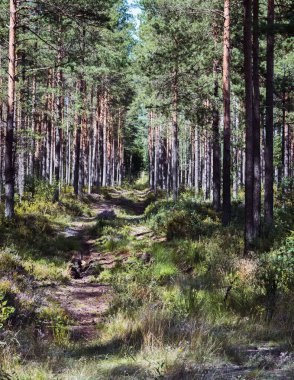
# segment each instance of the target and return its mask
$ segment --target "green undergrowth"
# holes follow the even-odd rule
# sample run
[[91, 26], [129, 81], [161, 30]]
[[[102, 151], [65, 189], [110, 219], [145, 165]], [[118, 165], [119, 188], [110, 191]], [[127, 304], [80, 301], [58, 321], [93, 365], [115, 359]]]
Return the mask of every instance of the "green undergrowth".
[[[267, 378], [268, 369], [292, 369], [287, 356], [293, 349], [294, 282], [294, 255], [293, 214], [291, 204], [277, 204], [275, 229], [269, 232], [263, 231], [264, 236], [256, 243], [257, 249], [244, 258], [243, 231], [242, 221], [244, 210], [241, 201], [234, 202], [232, 213], [233, 219], [231, 226], [224, 228], [221, 224], [221, 215], [213, 210], [210, 204], [201, 202], [190, 193], [182, 193], [177, 204], [163, 197], [151, 203], [147, 191], [132, 194], [130, 189], [103, 189], [103, 199], [118, 199], [116, 214], [100, 218], [90, 231], [96, 242], [97, 250], [103, 255], [111, 254], [116, 264], [102, 271], [100, 266], [90, 280], [102, 284], [111, 284], [113, 291], [111, 305], [102, 323], [98, 325], [99, 339], [90, 343], [71, 342], [67, 333], [67, 317], [59, 310], [55, 308], [52, 315], [46, 304], [41, 307], [38, 318], [45, 315], [45, 320], [55, 328], [53, 335], [39, 350], [42, 354], [40, 358], [32, 352], [32, 361], [13, 354], [13, 366], [4, 361], [4, 369], [11, 373], [15, 373], [18, 379], [122, 379], [159, 379], [170, 373], [185, 373], [186, 369], [213, 368], [224, 365], [239, 365], [252, 367], [252, 378]], [[279, 347], [287, 354], [284, 361], [269, 357], [249, 358], [241, 353], [243, 348], [264, 346]], [[5, 258], [6, 266], [14, 268], [21, 264], [24, 277], [28, 278], [30, 271], [29, 261], [20, 257], [16, 263]], [[49, 260], [38, 264], [39, 276], [54, 263], [54, 255], [42, 259]], [[134, 215], [135, 203], [149, 203], [143, 215]], [[19, 307], [16, 301], [11, 301], [10, 306], [15, 308], [3, 314], [11, 321]], [[9, 294], [9, 300], [17, 300], [7, 282], [2, 289], [2, 294]]]
[[90, 215], [89, 201], [86, 197], [79, 199], [66, 192], [60, 197], [60, 201], [56, 203], [52, 202], [51, 192], [44, 191], [42, 194], [36, 193], [33, 197], [31, 193], [26, 194], [21, 203], [16, 203], [16, 214], [15, 219], [11, 222], [5, 220], [3, 209], [0, 210], [0, 241], [1, 247], [6, 247], [14, 249], [21, 257], [43, 260], [49, 259], [53, 261], [63, 259], [62, 255], [68, 251], [77, 249], [77, 242], [73, 239], [67, 239], [58, 233], [64, 229], [77, 217]]
[[[285, 344], [290, 351], [293, 346], [293, 304], [294, 298], [293, 275], [294, 271], [293, 262], [293, 214], [291, 208], [281, 208], [276, 210], [276, 228], [268, 236], [264, 230], [264, 238], [257, 242], [257, 251], [244, 258], [243, 231], [242, 220], [244, 211], [241, 202], [236, 202], [233, 206], [233, 222], [229, 228], [222, 227], [220, 214], [216, 213], [208, 203], [200, 203], [185, 193], [177, 203], [167, 200], [160, 200], [147, 207], [143, 224], [148, 226], [157, 237], [161, 237], [160, 241], [152, 241], [149, 237], [138, 240], [131, 233], [130, 227], [118, 224], [114, 221], [100, 229], [102, 236], [98, 242], [102, 251], [115, 253], [128, 252], [130, 256], [127, 265], [118, 265], [113, 269], [101, 274], [97, 281], [110, 282], [115, 290], [109, 321], [104, 327], [105, 338], [109, 340], [118, 336], [132, 347], [139, 346], [141, 351], [156, 350], [166, 351], [168, 347], [180, 350], [179, 361], [206, 363], [226, 362], [231, 360], [232, 347], [241, 345], [260, 344], [266, 340], [274, 345]], [[147, 262], [143, 259], [147, 255], [151, 258]]]
[[[0, 208], [0, 343], [1, 359], [7, 350], [6, 344], [10, 347], [18, 347], [18, 338], [12, 336], [19, 333], [19, 329], [28, 326], [35, 326], [35, 331], [40, 331], [48, 325], [53, 333], [53, 341], [62, 341], [65, 335], [61, 326], [66, 322], [62, 315], [63, 311], [57, 309], [43, 294], [46, 287], [63, 283], [68, 281], [67, 266], [73, 252], [80, 249], [80, 243], [76, 237], [67, 237], [59, 232], [66, 229], [76, 217], [90, 215], [90, 204], [91, 200], [86, 197], [78, 199], [70, 194], [68, 189], [64, 189], [59, 201], [53, 204], [52, 199], [54, 188], [41, 182], [32, 187], [27, 189], [21, 203], [17, 199], [15, 220], [8, 222], [4, 219], [3, 204]], [[46, 309], [53, 313], [50, 318], [45, 319]], [[55, 312], [56, 318], [52, 316]]]

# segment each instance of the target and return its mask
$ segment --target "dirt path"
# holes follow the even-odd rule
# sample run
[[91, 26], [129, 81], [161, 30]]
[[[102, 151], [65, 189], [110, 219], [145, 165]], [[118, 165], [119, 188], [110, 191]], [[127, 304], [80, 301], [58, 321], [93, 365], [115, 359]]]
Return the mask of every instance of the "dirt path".
[[[95, 241], [90, 238], [89, 229], [96, 224], [99, 219], [112, 218], [116, 218], [120, 208], [124, 208], [130, 211], [139, 217], [144, 211], [145, 206], [144, 201], [144, 192], [137, 195], [143, 197], [136, 202], [130, 201], [126, 198], [129, 193], [113, 191], [111, 199], [101, 201], [98, 196], [93, 196], [93, 202], [91, 210], [95, 217], [79, 217], [67, 228], [61, 233], [68, 238], [76, 238], [79, 242], [81, 246], [81, 252], [76, 253], [82, 261], [81, 278], [76, 279], [72, 278], [66, 285], [57, 286], [50, 296], [59, 303], [69, 316], [73, 324], [69, 327], [71, 338], [75, 340], [92, 340], [98, 336], [97, 324], [102, 323], [109, 306], [112, 297], [110, 285], [97, 283], [93, 282], [93, 277], [90, 268], [96, 266], [103, 269], [112, 267], [116, 261], [116, 257], [110, 253], [102, 255], [96, 248]], [[151, 232], [139, 226], [133, 229], [132, 234], [137, 235], [139, 240], [143, 234], [150, 234]], [[120, 257], [121, 260], [127, 260], [127, 257]]]

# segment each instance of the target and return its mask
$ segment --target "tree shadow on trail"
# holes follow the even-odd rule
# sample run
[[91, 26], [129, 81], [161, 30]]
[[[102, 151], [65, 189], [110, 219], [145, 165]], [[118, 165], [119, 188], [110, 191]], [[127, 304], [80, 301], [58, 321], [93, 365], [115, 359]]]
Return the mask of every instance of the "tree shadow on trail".
[[113, 339], [108, 342], [104, 343], [91, 343], [87, 342], [84, 344], [80, 344], [67, 351], [67, 356], [74, 358], [82, 358], [80, 357], [94, 358], [99, 356], [101, 358], [105, 357], [105, 358], [109, 355], [120, 355], [125, 356], [126, 352], [126, 348], [128, 348], [128, 352], [134, 354], [140, 351], [143, 343], [143, 337], [139, 334], [134, 334], [128, 338], [119, 338]]
[[132, 214], [139, 215], [143, 214], [145, 209], [148, 205], [151, 202], [147, 201], [141, 201], [139, 202], [135, 201], [122, 197], [118, 198], [113, 198], [111, 201], [113, 204], [119, 206], [127, 212]]
[[151, 199], [135, 200], [128, 198], [124, 196], [124, 193], [118, 194], [120, 195], [109, 193], [108, 192], [106, 197], [105, 195], [106, 201], [115, 206], [118, 206], [128, 213], [135, 215], [140, 215], [144, 214], [144, 212], [147, 206], [151, 203]]
[[73, 250], [78, 250], [81, 248], [80, 239], [76, 236], [72, 236], [68, 237], [58, 233], [57, 231], [65, 227], [62, 225], [54, 224], [45, 216], [38, 215], [38, 216], [28, 214], [30, 215], [18, 216], [14, 222], [6, 223], [7, 222], [1, 223], [0, 230], [0, 246], [6, 246], [13, 247], [17, 253], [31, 259], [48, 259], [61, 263], [67, 262], [70, 258]]

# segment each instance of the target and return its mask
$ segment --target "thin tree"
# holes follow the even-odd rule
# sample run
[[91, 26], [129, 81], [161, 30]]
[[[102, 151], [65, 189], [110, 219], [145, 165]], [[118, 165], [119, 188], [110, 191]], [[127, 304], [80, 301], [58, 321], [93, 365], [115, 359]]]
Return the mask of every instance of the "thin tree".
[[253, 153], [254, 157], [253, 170], [254, 181], [253, 188], [253, 233], [255, 238], [259, 236], [260, 232], [260, 224], [261, 202], [261, 173], [260, 150], [260, 99], [259, 76], [259, 0], [253, 0]]
[[273, 163], [273, 109], [274, 103], [273, 98], [274, 82], [274, 35], [273, 31], [274, 21], [274, 0], [268, 0], [267, 30], [267, 42], [266, 65], [266, 123], [265, 154], [265, 181], [264, 214], [264, 221], [267, 226], [271, 226], [273, 223], [273, 180], [274, 176]]
[[173, 102], [172, 115], [172, 186], [173, 200], [176, 201], [178, 194], [178, 171], [179, 173], [178, 165], [179, 167], [178, 149], [179, 145], [178, 140], [178, 65], [176, 61], [176, 66], [173, 75], [173, 80], [172, 93], [173, 99], [172, 104]]
[[13, 156], [14, 144], [14, 125], [15, 103], [15, 83], [16, 55], [15, 51], [16, 39], [16, 0], [10, 0], [10, 11], [9, 34], [9, 58], [8, 81], [8, 90], [7, 113], [7, 122], [5, 144], [6, 149], [5, 150], [5, 217], [9, 219], [14, 218], [14, 192], [15, 172]]
[[[78, 113], [77, 122], [77, 126], [75, 140], [75, 153], [74, 174], [74, 191], [75, 195], [80, 195], [81, 193], [80, 182], [80, 175], [81, 143], [81, 128], [82, 120], [81, 111], [79, 108]], [[77, 83], [77, 95], [78, 97], [78, 93], [82, 93], [83, 91], [83, 80], [80, 78]]]
[[[213, 63], [214, 85], [214, 101], [215, 103], [213, 109], [213, 119], [212, 123], [213, 137], [213, 206], [215, 210], [219, 211], [221, 207], [221, 158], [220, 160], [221, 152], [220, 146], [219, 123], [219, 111], [217, 105], [219, 88], [218, 79], [218, 61], [216, 57]], [[215, 49], [217, 46], [217, 29], [215, 25], [214, 30], [214, 43]]]
[[245, 111], [246, 133], [246, 152], [245, 175], [245, 252], [248, 252], [252, 245], [254, 237], [253, 220], [253, 190], [254, 184], [253, 169], [254, 165], [253, 154], [253, 89], [252, 66], [252, 0], [244, 0], [244, 63], [245, 85]]
[[223, 161], [223, 223], [226, 227], [230, 222], [231, 216], [231, 159], [230, 154], [231, 132], [230, 101], [230, 0], [224, 0], [224, 21], [223, 62], [223, 90], [224, 112], [224, 138]]
[[[60, 182], [61, 178], [62, 166], [61, 159], [62, 161], [63, 135], [62, 131], [63, 113], [63, 107], [62, 86], [63, 76], [62, 69], [58, 68], [56, 76], [56, 83], [59, 93], [56, 100], [56, 104], [58, 119], [58, 125], [56, 126], [55, 149], [55, 189], [53, 199], [54, 202], [58, 202], [60, 193]], [[60, 66], [62, 57], [62, 41], [59, 37], [59, 46], [57, 60], [57, 65]], [[59, 15], [60, 31], [59, 29], [60, 37], [62, 34], [62, 20]]]

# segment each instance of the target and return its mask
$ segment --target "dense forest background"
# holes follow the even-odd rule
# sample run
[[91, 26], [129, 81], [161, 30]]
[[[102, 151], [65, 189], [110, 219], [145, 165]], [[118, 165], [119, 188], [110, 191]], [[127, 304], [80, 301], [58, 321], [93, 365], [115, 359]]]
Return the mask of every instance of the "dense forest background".
[[35, 380], [46, 379], [178, 379], [293, 378], [294, 222], [294, 11], [292, 0], [32, 0], [0, 0], [0, 379]]
[[[244, 10], [235, 2], [226, 2], [224, 10], [221, 2], [183, 2], [145, 1], [141, 3], [140, 26], [134, 22], [125, 1], [92, 2], [78, 2], [71, 8], [67, 2], [39, 2], [15, 1], [10, 4], [10, 14], [7, 3], [2, 3], [1, 92], [1, 199], [6, 188], [6, 217], [13, 217], [14, 190], [20, 202], [26, 190], [33, 191], [36, 181], [43, 180], [56, 187], [54, 201], [58, 200], [62, 186], [73, 186], [76, 196], [85, 191], [91, 192], [94, 187], [120, 185], [124, 179], [130, 180], [144, 170], [149, 172], [150, 186], [156, 193], [159, 188], [171, 193], [175, 201], [180, 188], [193, 189], [205, 199], [212, 200], [216, 210], [223, 208], [223, 224], [230, 223], [231, 198], [237, 199], [245, 188], [246, 210], [246, 240], [249, 246], [260, 235], [261, 205], [264, 204], [264, 224], [270, 226], [273, 222], [273, 185], [286, 191], [292, 188], [293, 166], [293, 16], [292, 3], [244, 2]], [[260, 202], [263, 188], [265, 202]], [[10, 22], [9, 40], [7, 26]]]

